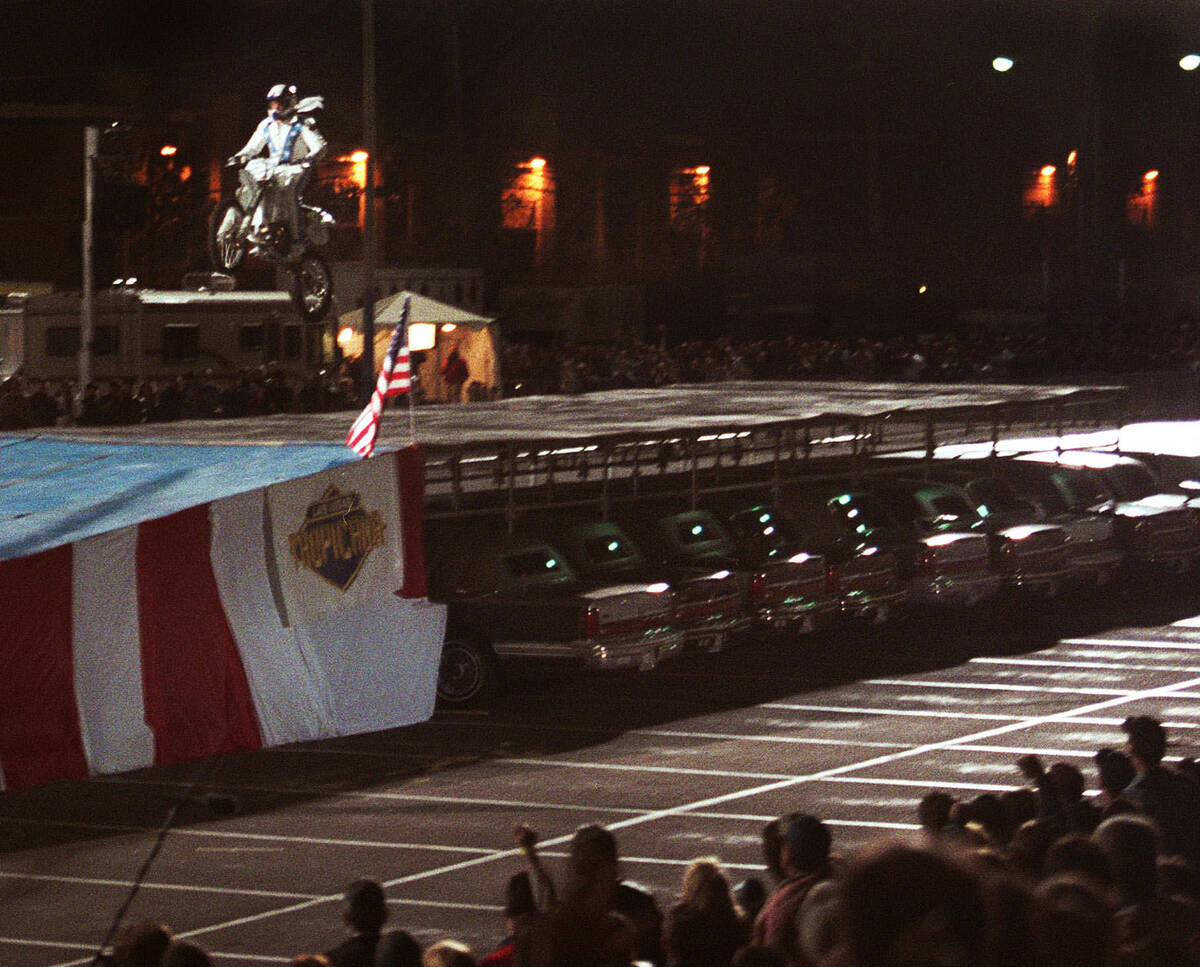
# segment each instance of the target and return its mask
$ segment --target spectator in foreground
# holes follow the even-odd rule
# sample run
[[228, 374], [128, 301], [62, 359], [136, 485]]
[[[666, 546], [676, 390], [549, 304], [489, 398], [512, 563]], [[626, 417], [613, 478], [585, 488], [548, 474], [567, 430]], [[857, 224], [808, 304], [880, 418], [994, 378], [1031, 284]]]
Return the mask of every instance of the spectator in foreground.
[[421, 967], [422, 952], [420, 947], [412, 936], [403, 930], [392, 930], [381, 936], [374, 955], [373, 967]]
[[343, 920], [353, 933], [350, 937], [325, 953], [332, 967], [372, 967], [381, 929], [387, 919], [386, 902], [381, 884], [371, 880], [361, 879], [350, 884], [344, 895]]
[[1194, 869], [1200, 870], [1200, 787], [1187, 775], [1175, 769], [1164, 766], [1162, 761], [1167, 746], [1165, 730], [1158, 721], [1148, 716], [1133, 716], [1124, 720], [1122, 729], [1128, 737], [1126, 750], [1137, 774], [1124, 790], [1123, 795], [1140, 813], [1152, 819], [1158, 831], [1162, 853], [1183, 855]]
[[184, 941], [174, 940], [168, 947], [161, 961], [161, 967], [212, 967], [212, 962], [208, 954], [198, 946]]
[[429, 947], [421, 957], [421, 967], [476, 967], [476, 962], [469, 948], [460, 942], [452, 940], [442, 940]]
[[[651, 928], [644, 916], [640, 931], [632, 919], [619, 910], [617, 849], [615, 839], [610, 832], [597, 825], [587, 825], [576, 830], [569, 847], [568, 868], [561, 895], [536, 851], [537, 834], [527, 826], [517, 826], [514, 835], [529, 864], [539, 908], [547, 917], [551, 948], [551, 963], [556, 967], [629, 967], [640, 937], [657, 947], [661, 941], [661, 920]], [[639, 957], [659, 964], [658, 959]]]
[[922, 797], [917, 806], [917, 818], [925, 841], [932, 844], [942, 840], [949, 824], [954, 801], [952, 797], [942, 791], [931, 791]]
[[782, 832], [781, 865], [786, 877], [769, 897], [753, 925], [750, 940], [753, 945], [769, 947], [782, 954], [789, 963], [795, 962], [798, 956], [797, 914], [808, 892], [831, 874], [830, 859], [831, 838], [827, 826], [818, 817], [798, 812], [790, 817]]
[[1124, 791], [1136, 775], [1136, 770], [1128, 756], [1123, 752], [1109, 748], [1102, 748], [1096, 752], [1093, 758], [1097, 769], [1100, 789], [1097, 801], [1101, 820], [1122, 813], [1131, 811], [1135, 808], [1132, 803], [1124, 797]]
[[986, 962], [988, 915], [980, 877], [943, 852], [887, 842], [862, 854], [841, 877], [838, 950], [834, 954], [837, 963], [846, 967], [885, 967], [946, 964], [956, 967], [981, 967]]
[[479, 959], [480, 967], [548, 967], [551, 957], [549, 929], [545, 919], [537, 908], [529, 875], [523, 871], [512, 876], [507, 883], [503, 913], [506, 925], [506, 935], [497, 950]]
[[1034, 960], [1036, 967], [1113, 967], [1117, 962], [1116, 930], [1113, 912], [1095, 883], [1088, 879], [1066, 874], [1047, 878], [1035, 889], [1032, 928]]
[[668, 967], [728, 967], [735, 952], [747, 943], [750, 929], [744, 914], [735, 904], [728, 880], [716, 859], [705, 858], [692, 861], [684, 875], [679, 899], [668, 911], [664, 926], [663, 943]]
[[127, 925], [118, 932], [113, 945], [113, 967], [158, 967], [172, 940], [172, 933], [165, 925], [149, 922], [141, 922]]

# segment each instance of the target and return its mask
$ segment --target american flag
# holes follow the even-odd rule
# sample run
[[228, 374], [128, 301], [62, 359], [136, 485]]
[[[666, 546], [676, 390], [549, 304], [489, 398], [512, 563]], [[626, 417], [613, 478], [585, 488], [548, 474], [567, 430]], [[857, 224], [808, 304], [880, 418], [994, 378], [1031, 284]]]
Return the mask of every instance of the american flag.
[[353, 423], [346, 439], [346, 445], [364, 458], [372, 455], [385, 397], [408, 393], [411, 388], [411, 374], [407, 335], [407, 322], [411, 299], [406, 296], [399, 321], [396, 327], [369, 403]]

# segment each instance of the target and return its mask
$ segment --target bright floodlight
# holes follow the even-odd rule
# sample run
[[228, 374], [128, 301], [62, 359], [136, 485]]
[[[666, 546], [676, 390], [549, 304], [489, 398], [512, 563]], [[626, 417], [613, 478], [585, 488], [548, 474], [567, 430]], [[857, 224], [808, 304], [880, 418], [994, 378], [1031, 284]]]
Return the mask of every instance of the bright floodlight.
[[1194, 53], [1189, 53], [1181, 58], [1179, 62], [1180, 68], [1186, 71], [1193, 71], [1200, 67], [1200, 54]]
[[993, 59], [992, 64], [993, 69], [1002, 73], [1009, 71], [1014, 66], [1014, 62], [1011, 58], [1004, 56], [999, 56]]

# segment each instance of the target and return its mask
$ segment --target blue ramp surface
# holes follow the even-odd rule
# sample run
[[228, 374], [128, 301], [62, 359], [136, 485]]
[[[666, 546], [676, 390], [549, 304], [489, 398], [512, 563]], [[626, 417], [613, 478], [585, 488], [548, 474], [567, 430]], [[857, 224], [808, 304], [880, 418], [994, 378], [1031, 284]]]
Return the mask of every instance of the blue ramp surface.
[[0, 436], [0, 560], [28, 555], [89, 536], [161, 517], [196, 505], [328, 469], [361, 459], [342, 444], [221, 445], [127, 444]]

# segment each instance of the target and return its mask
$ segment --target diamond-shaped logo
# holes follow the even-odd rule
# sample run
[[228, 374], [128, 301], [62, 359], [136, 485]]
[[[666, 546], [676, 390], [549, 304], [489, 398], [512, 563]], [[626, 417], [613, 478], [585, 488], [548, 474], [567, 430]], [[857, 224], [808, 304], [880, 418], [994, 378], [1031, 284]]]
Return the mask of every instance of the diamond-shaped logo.
[[296, 566], [308, 568], [334, 587], [344, 592], [353, 584], [370, 552], [383, 544], [386, 525], [378, 511], [369, 511], [362, 506], [358, 492], [343, 493], [331, 484], [319, 499], [307, 507], [304, 522], [296, 533], [289, 536], [291, 555]]

